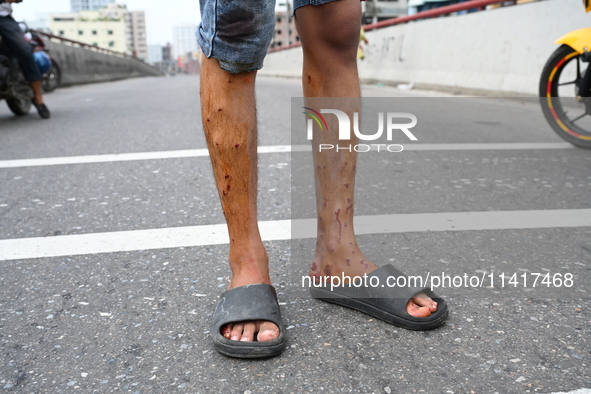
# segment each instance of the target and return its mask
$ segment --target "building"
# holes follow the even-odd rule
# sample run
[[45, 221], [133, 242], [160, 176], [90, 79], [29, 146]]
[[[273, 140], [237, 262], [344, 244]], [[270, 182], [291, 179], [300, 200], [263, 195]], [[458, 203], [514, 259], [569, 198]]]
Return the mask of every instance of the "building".
[[162, 60], [166, 62], [173, 60], [172, 47], [173, 46], [169, 43], [167, 43], [167, 45], [163, 47], [162, 48]]
[[146, 24], [144, 11], [136, 11], [130, 12], [125, 5], [110, 2], [108, 5], [97, 10], [86, 10], [75, 13], [51, 14], [49, 24], [50, 30], [55, 34], [73, 40], [123, 53], [132, 54], [143, 60], [148, 59], [148, 50], [146, 36]]
[[163, 50], [164, 48], [160, 45], [148, 45], [148, 63], [153, 64], [155, 64], [163, 61]]
[[154, 45], [149, 45], [149, 62], [154, 66], [162, 71], [163, 73], [172, 75], [177, 73], [179, 71], [178, 66], [177, 60], [173, 60], [171, 55], [172, 51], [172, 46], [168, 42], [166, 46]]
[[98, 11], [82, 11], [78, 13], [54, 14], [50, 14], [50, 29], [52, 33], [69, 39], [104, 48], [119, 52], [131, 53], [128, 43], [128, 39], [129, 33], [124, 19], [110, 18], [101, 17]]
[[127, 21], [128, 25], [131, 30], [131, 48], [133, 49], [135, 56], [143, 60], [148, 60], [148, 50], [146, 28], [145, 11], [130, 11], [127, 16]]
[[115, 0], [70, 0], [71, 4], [71, 12], [78, 12], [86, 10], [97, 10], [102, 7], [105, 7], [111, 2]]
[[291, 7], [289, 3], [284, 1], [277, 2], [277, 5], [275, 11], [275, 26], [274, 35], [269, 47], [271, 49], [286, 46], [298, 42], [300, 40], [295, 27], [295, 20], [291, 16]]
[[182, 25], [173, 27], [173, 55], [175, 59], [190, 53], [200, 50], [198, 45], [196, 39], [195, 33], [197, 28], [193, 25]]

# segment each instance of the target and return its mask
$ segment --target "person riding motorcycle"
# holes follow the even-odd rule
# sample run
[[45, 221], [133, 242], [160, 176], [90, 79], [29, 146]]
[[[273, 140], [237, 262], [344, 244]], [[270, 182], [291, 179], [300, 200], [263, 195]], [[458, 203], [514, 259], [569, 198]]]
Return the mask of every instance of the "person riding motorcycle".
[[42, 93], [42, 76], [36, 62], [35, 62], [32, 49], [23, 36], [23, 34], [18, 24], [12, 17], [12, 7], [10, 3], [18, 3], [23, 0], [0, 0], [0, 36], [5, 44], [11, 51], [19, 63], [22, 72], [25, 78], [29, 83], [34, 93], [33, 104], [42, 118], [46, 119], [50, 118], [50, 111], [44, 103]]

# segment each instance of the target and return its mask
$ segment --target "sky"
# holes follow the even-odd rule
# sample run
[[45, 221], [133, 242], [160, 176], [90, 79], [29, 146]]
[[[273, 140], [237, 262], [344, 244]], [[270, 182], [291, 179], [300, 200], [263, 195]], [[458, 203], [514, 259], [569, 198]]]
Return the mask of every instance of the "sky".
[[[196, 27], [200, 21], [199, 4], [199, 0], [175, 0], [166, 2], [161, 0], [118, 0], [117, 2], [121, 4], [126, 4], [130, 11], [142, 10], [146, 12], [147, 41], [149, 45], [155, 44], [164, 45], [168, 42], [172, 42], [173, 27], [177, 25], [185, 25], [190, 24]], [[65, 12], [70, 12], [70, 0], [23, 0], [23, 3], [13, 4], [13, 16], [17, 21], [25, 20], [25, 21], [38, 19], [38, 14], [43, 14]]]

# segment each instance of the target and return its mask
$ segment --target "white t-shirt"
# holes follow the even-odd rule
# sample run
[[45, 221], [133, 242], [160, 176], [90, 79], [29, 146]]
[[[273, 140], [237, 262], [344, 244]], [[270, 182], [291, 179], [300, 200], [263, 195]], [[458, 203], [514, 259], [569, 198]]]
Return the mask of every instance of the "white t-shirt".
[[1, 3], [0, 6], [0, 17], [4, 17], [8, 16], [12, 14], [12, 11], [11, 4], [7, 3]]

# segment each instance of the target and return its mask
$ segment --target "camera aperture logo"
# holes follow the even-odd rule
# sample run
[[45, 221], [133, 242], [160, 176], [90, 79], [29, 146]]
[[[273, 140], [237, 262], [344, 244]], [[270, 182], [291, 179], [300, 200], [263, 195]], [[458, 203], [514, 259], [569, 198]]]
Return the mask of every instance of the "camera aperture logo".
[[[351, 128], [351, 120], [348, 114], [343, 111], [335, 109], [321, 109], [318, 111], [308, 107], [303, 107], [306, 111], [303, 113], [311, 118], [307, 118], [307, 140], [313, 140], [313, 134], [314, 122], [317, 124], [322, 132], [328, 132], [329, 128], [328, 123], [322, 114], [332, 114], [336, 116], [338, 121], [338, 135], [339, 141], [351, 141], [351, 129], [360, 141], [375, 141], [382, 137], [385, 128], [387, 141], [392, 142], [395, 131], [401, 131], [412, 141], [418, 140], [413, 134], [410, 129], [416, 126], [418, 121], [416, 116], [410, 113], [394, 112], [389, 112], [385, 114], [382, 112], [378, 112], [378, 129], [376, 133], [372, 134], [362, 134], [360, 130], [359, 121], [360, 117], [358, 112], [353, 112], [353, 127]], [[363, 152], [376, 151], [380, 152], [385, 151], [395, 153], [403, 151], [403, 146], [399, 144], [372, 143], [372, 144], [361, 143], [356, 145], [348, 144], [319, 144], [319, 152], [326, 151], [353, 151], [363, 153]], [[400, 121], [405, 119], [411, 122], [401, 123]]]

